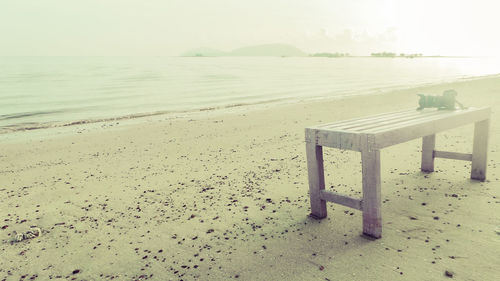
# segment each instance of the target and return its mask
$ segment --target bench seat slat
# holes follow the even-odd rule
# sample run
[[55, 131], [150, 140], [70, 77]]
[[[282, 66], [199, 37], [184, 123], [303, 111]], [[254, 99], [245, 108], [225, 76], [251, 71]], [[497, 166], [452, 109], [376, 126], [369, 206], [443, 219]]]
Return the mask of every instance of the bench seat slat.
[[490, 108], [482, 108], [482, 109], [462, 111], [441, 116], [437, 116], [420, 122], [399, 124], [398, 126], [385, 128], [368, 132], [375, 135], [376, 142], [375, 147], [380, 149], [389, 146], [405, 142], [417, 138], [434, 134], [446, 130], [458, 127], [483, 120], [488, 119], [490, 115]]
[[394, 119], [380, 121], [365, 125], [351, 128], [351, 130], [354, 130], [360, 132], [364, 132], [368, 130], [376, 130], [376, 129], [393, 125], [397, 125], [404, 122], [418, 122], [425, 119], [429, 118], [432, 116], [438, 115], [442, 115], [443, 113], [436, 111], [435, 112], [431, 112], [425, 113], [421, 112], [414, 114], [406, 116], [402, 116]]
[[377, 124], [381, 122], [386, 122], [392, 120], [396, 120], [400, 118], [409, 117], [413, 116], [417, 113], [412, 110], [413, 111], [406, 111], [391, 115], [377, 118], [369, 118], [355, 122], [349, 123], [348, 124], [334, 125], [333, 125], [328, 128], [340, 128], [346, 130], [350, 130], [359, 127], [369, 125]]
[[325, 125], [324, 127], [328, 129], [338, 129], [347, 130], [359, 126], [372, 124], [376, 123], [395, 119], [410, 115], [414, 115], [416, 111], [412, 110], [404, 110], [406, 111], [396, 112], [392, 114], [387, 114], [383, 116], [368, 118], [364, 118], [356, 120], [349, 122], [337, 122]]
[[366, 116], [350, 119], [342, 120], [334, 122], [324, 124], [320, 124], [313, 127], [316, 128], [324, 128], [332, 126], [338, 126], [347, 125], [352, 123], [359, 122], [365, 120], [369, 120], [375, 118], [382, 118], [390, 116], [395, 114], [408, 112], [411, 111], [407, 109], [405, 110], [400, 111], [385, 113], [383, 113], [370, 116]]
[[437, 122], [439, 123], [446, 122], [453, 123], [453, 120], [461, 120], [464, 116], [468, 116], [470, 123], [473, 120], [482, 120], [482, 118], [487, 118], [485, 114], [483, 114], [485, 109], [480, 110], [473, 110], [447, 111], [442, 113], [434, 114], [428, 114], [422, 115], [422, 118], [391, 124], [371, 129], [365, 131], [365, 133], [370, 133], [377, 134], [383, 132], [389, 131], [402, 128], [410, 127], [414, 125], [425, 124], [431, 125]]
[[361, 139], [363, 135], [375, 135], [376, 148], [381, 148], [420, 137], [434, 134], [441, 131], [479, 121], [489, 118], [490, 112], [490, 108], [468, 108], [470, 109], [456, 110], [452, 111], [446, 110], [428, 110], [418, 111], [414, 109], [395, 112], [388, 114], [382, 114], [369, 117], [355, 119], [337, 122], [306, 128], [306, 141], [315, 142], [319, 145], [323, 146], [360, 151], [361, 149]]

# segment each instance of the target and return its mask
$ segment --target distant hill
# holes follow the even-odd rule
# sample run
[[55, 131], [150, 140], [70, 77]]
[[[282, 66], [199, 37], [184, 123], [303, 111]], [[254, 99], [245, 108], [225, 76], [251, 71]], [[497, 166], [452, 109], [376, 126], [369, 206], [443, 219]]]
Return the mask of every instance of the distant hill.
[[205, 56], [209, 57], [218, 56], [268, 56], [283, 57], [281, 56], [290, 57], [300, 57], [308, 55], [296, 47], [291, 45], [283, 44], [266, 44], [264, 45], [258, 45], [245, 47], [236, 49], [229, 52], [226, 52], [214, 49], [206, 48], [202, 48], [191, 50], [183, 54], [183, 56]]

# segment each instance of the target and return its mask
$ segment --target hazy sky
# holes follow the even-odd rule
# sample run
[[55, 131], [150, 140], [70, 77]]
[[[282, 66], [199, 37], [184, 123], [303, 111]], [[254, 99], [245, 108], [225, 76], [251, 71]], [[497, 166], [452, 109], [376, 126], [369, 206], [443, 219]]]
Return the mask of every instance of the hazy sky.
[[489, 55], [498, 53], [500, 49], [500, 1], [492, 0], [381, 0], [218, 0], [0, 0], [0, 55], [178, 55], [189, 49], [207, 47], [229, 50], [243, 46], [270, 43], [284, 43], [291, 44], [307, 52], [348, 52], [352, 54], [363, 55], [379, 51], [414, 52], [430, 55]]

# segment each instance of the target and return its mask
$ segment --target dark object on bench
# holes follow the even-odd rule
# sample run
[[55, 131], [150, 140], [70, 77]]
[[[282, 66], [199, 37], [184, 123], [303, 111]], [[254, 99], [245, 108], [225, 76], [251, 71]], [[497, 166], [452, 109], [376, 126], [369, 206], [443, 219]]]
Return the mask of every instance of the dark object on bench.
[[445, 90], [442, 96], [435, 96], [420, 94], [417, 95], [420, 96], [419, 103], [419, 108], [416, 110], [421, 110], [425, 108], [434, 108], [450, 110], [455, 110], [455, 104], [458, 104], [462, 110], [464, 108], [462, 104], [456, 101], [457, 92], [454, 90]]

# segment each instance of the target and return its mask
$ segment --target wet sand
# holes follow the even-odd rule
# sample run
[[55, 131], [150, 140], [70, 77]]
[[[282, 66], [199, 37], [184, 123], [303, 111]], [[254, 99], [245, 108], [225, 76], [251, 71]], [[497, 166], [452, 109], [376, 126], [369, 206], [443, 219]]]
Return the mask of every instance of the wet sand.
[[[500, 77], [491, 77], [369, 96], [224, 111], [206, 112], [183, 117], [159, 116], [144, 118], [134, 122], [110, 122], [26, 132], [16, 138], [0, 137], [0, 194], [0, 280], [45, 280], [58, 278], [80, 280], [225, 280], [448, 280], [495, 280], [500, 274], [500, 235], [496, 232], [500, 226], [500, 150]], [[451, 87], [458, 92], [458, 100], [467, 106], [492, 106], [492, 118], [486, 182], [470, 181], [470, 162], [436, 159], [436, 172], [429, 174], [419, 172], [421, 141], [415, 140], [382, 150], [382, 192], [383, 238], [373, 241], [361, 237], [361, 212], [338, 205], [328, 203], [328, 218], [320, 221], [309, 218], [307, 171], [305, 156], [304, 127], [367, 115], [417, 107], [417, 93], [440, 94]], [[327, 188], [360, 197], [361, 185], [360, 155], [356, 152], [325, 149], [325, 170]], [[472, 125], [437, 134], [437, 149], [470, 153], [472, 149]], [[42, 236], [10, 244], [14, 231], [28, 231], [31, 225], [42, 229]]]

